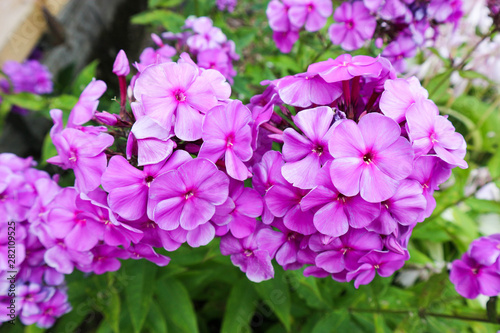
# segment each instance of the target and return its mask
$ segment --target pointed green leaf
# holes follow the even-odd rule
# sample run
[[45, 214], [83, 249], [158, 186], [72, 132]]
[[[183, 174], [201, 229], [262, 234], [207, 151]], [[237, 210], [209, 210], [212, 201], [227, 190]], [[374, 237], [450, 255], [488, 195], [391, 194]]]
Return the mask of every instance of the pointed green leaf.
[[226, 304], [226, 308], [223, 320], [221, 332], [223, 333], [244, 332], [251, 332], [249, 324], [254, 314], [258, 301], [258, 296], [251, 284], [245, 277], [236, 282], [232, 288]]

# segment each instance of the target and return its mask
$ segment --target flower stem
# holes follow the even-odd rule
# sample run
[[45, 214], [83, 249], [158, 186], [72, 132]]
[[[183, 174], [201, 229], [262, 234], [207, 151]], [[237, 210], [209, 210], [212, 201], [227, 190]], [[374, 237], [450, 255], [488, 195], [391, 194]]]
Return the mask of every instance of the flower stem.
[[283, 133], [284, 132], [268, 123], [264, 123], [260, 125], [263, 128], [273, 133], [282, 135]]

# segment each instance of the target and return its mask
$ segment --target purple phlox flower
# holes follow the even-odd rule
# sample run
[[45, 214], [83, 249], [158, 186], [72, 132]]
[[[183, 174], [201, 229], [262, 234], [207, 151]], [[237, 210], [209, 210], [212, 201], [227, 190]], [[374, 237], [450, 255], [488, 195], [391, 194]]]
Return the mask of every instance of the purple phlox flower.
[[292, 48], [295, 43], [299, 38], [299, 32], [294, 30], [290, 30], [286, 31], [274, 31], [272, 36], [277, 48], [283, 53], [289, 53], [292, 49]]
[[32, 167], [36, 166], [36, 162], [33, 159], [33, 157], [23, 158], [17, 156], [17, 155], [10, 153], [0, 153], [0, 166], [5, 166], [9, 168], [13, 172], [23, 171], [27, 170]]
[[134, 87], [134, 96], [143, 106], [145, 114], [154, 119], [164, 128], [168, 131], [173, 125], [175, 135], [182, 140], [193, 141], [200, 139], [203, 114], [218, 104], [217, 99], [210, 84], [206, 78], [199, 75], [199, 68], [187, 63], [164, 63], [150, 66], [145, 69], [137, 80]]
[[457, 23], [463, 15], [462, 6], [463, 5], [462, 0], [431, 0], [427, 8], [427, 15], [438, 22], [447, 22], [454, 23], [456, 27]]
[[138, 260], [145, 259], [154, 263], [161, 267], [166, 266], [170, 262], [170, 258], [166, 256], [156, 253], [154, 249], [150, 245], [142, 244], [135, 244], [137, 245], [132, 245], [127, 249], [130, 253], [130, 259]]
[[109, 164], [102, 178], [102, 187], [109, 193], [108, 200], [109, 206], [112, 210], [123, 218], [129, 220], [136, 220], [144, 216], [147, 210], [148, 196], [149, 188], [153, 180], [161, 174], [174, 169], [191, 159], [190, 155], [186, 152], [182, 150], [178, 150], [171, 155], [169, 159], [159, 163], [151, 165], [147, 165], [141, 170], [134, 167], [124, 158], [120, 156], [114, 156], [110, 159]]
[[417, 50], [415, 41], [408, 37], [400, 36], [395, 40], [388, 44], [386, 48], [383, 51], [381, 55], [389, 59], [396, 70], [400, 73], [405, 72], [407, 67], [406, 63], [405, 58], [411, 58], [415, 56]]
[[251, 124], [252, 132], [252, 149], [256, 150], [260, 131], [260, 126], [265, 123], [271, 120], [274, 114], [274, 109], [275, 105], [278, 105], [283, 103], [280, 98], [275, 86], [271, 85], [266, 88], [266, 90], [260, 95], [253, 96], [250, 100], [250, 104], [246, 105], [252, 111], [252, 120]]
[[340, 45], [344, 50], [351, 51], [361, 48], [365, 41], [371, 39], [375, 31], [377, 23], [375, 19], [361, 1], [357, 1], [353, 3], [345, 2], [336, 9], [334, 14], [334, 18], [337, 23], [332, 24], [329, 28], [328, 33], [333, 44]]
[[218, 106], [214, 108], [207, 113], [203, 122], [203, 133], [202, 137], [204, 141], [198, 157], [208, 159], [215, 163], [220, 158], [224, 155], [225, 164], [228, 175], [233, 178], [239, 180], [244, 180], [250, 177], [251, 174], [243, 162], [248, 161], [252, 156], [252, 149], [251, 144], [252, 138], [250, 125], [251, 117], [251, 112], [240, 101], [234, 100], [223, 106]]
[[287, 104], [299, 107], [306, 108], [312, 105], [329, 105], [342, 95], [342, 89], [340, 85], [336, 83], [327, 83], [318, 75], [306, 73], [303, 73], [290, 76], [277, 80], [276, 86], [279, 92], [280, 98]]
[[265, 195], [265, 202], [270, 212], [276, 217], [283, 217], [284, 225], [289, 229], [304, 235], [311, 235], [317, 231], [313, 223], [313, 217], [314, 215], [312, 211], [302, 211], [300, 207], [300, 203], [303, 198], [309, 191], [292, 186], [294, 185], [287, 183], [285, 184], [275, 184], [269, 189]]
[[[271, 28], [274, 32], [287, 32], [291, 30], [291, 24], [288, 15], [288, 11], [291, 5], [291, 0], [284, 0], [283, 2], [278, 0], [272, 0], [268, 5], [266, 12], [267, 17]], [[298, 30], [298, 26], [295, 30]]]
[[413, 225], [419, 218], [421, 216], [427, 205], [426, 198], [422, 195], [423, 191], [422, 187], [417, 181], [405, 179], [401, 181], [394, 195], [381, 203], [381, 208], [380, 215], [366, 227], [366, 229], [380, 234], [387, 235], [391, 234], [397, 227], [398, 223], [406, 226]]
[[55, 323], [55, 319], [71, 311], [72, 310], [71, 306], [68, 302], [68, 297], [65, 291], [57, 288], [50, 298], [39, 303], [40, 313], [35, 315], [25, 316], [22, 313], [20, 317], [22, 323], [25, 325], [31, 325], [36, 323], [38, 327], [43, 328], [49, 328]]
[[[281, 169], [284, 163], [281, 153], [276, 151], [271, 150], [264, 154], [261, 161], [253, 167], [254, 176], [252, 179], [252, 183], [255, 190], [263, 197], [273, 185], [280, 184], [287, 184], [281, 173]], [[262, 217], [262, 222], [266, 224], [270, 224], [273, 222], [274, 216], [270, 211], [265, 201]]]
[[129, 61], [126, 54], [124, 50], [120, 50], [117, 55], [115, 61], [113, 65], [113, 73], [118, 76], [127, 76], [130, 72], [130, 68]]
[[199, 52], [197, 56], [197, 63], [199, 67], [206, 69], [213, 69], [218, 71], [222, 74], [227, 78], [231, 77], [230, 73], [231, 67], [230, 69], [231, 63], [228, 56], [224, 50], [220, 49], [208, 49]]
[[355, 271], [347, 273], [347, 283], [354, 279], [354, 285], [356, 289], [361, 285], [365, 285], [370, 283], [377, 273], [383, 277], [388, 277], [404, 266], [405, 260], [409, 260], [409, 254], [408, 252], [404, 255], [399, 254], [388, 251], [373, 250], [359, 259], [360, 267]]
[[409, 179], [414, 179], [419, 182], [423, 189], [423, 194], [427, 202], [426, 208], [422, 215], [418, 220], [420, 221], [430, 216], [436, 207], [436, 202], [433, 196], [434, 191], [439, 189], [439, 185], [445, 182], [451, 175], [451, 170], [445, 162], [435, 156], [429, 156], [425, 155], [415, 159], [412, 173], [409, 177]]
[[51, 288], [43, 288], [40, 284], [34, 283], [27, 283], [29, 284], [24, 284], [18, 287], [17, 291], [16, 304], [19, 309], [22, 309], [22, 316], [28, 316], [35, 315], [40, 313], [39, 303], [48, 298], [50, 298], [50, 292], [56, 291]]
[[231, 13], [233, 12], [237, 4], [237, 0], [217, 0], [217, 2], [216, 3], [219, 10], [222, 11], [226, 10]]
[[248, 280], [255, 282], [260, 282], [274, 277], [274, 270], [271, 261], [279, 245], [279, 241], [281, 237], [280, 233], [273, 230], [269, 227], [262, 227], [257, 229], [254, 233], [243, 239], [238, 239], [229, 234], [226, 235], [221, 238], [220, 248], [222, 255], [229, 255], [233, 264], [241, 269], [241, 271], [246, 273]]
[[301, 27], [305, 25], [305, 30], [312, 32], [320, 30], [326, 23], [327, 19], [333, 12], [332, 2], [329, 0], [290, 0], [289, 3], [291, 7], [288, 11], [288, 16], [292, 25], [296, 27]]
[[339, 273], [345, 270], [350, 271], [354, 271], [358, 269], [360, 265], [357, 261], [371, 250], [380, 250], [384, 247], [380, 236], [375, 233], [367, 231], [363, 229], [350, 229], [345, 235], [335, 238], [318, 234], [313, 235], [309, 240], [309, 246], [314, 252], [319, 252], [315, 259], [315, 265], [320, 268], [330, 273]]
[[328, 142], [331, 137], [333, 129], [332, 123], [334, 117], [334, 113], [330, 107], [321, 106], [311, 109], [309, 109], [298, 112], [296, 116], [292, 116], [293, 121], [304, 134], [300, 134], [292, 128], [287, 128], [283, 134], [283, 157], [286, 163], [282, 168], [282, 174], [284, 178], [295, 186], [304, 189], [309, 189], [315, 186], [315, 177], [321, 168], [327, 161], [333, 159], [328, 150]]
[[308, 68], [307, 73], [314, 74], [319, 74], [325, 81], [329, 83], [349, 80], [357, 76], [379, 77], [383, 67], [378, 60], [380, 58], [375, 58], [361, 55], [352, 57], [350, 54], [345, 54], [336, 58], [335, 60], [330, 58], [328, 60], [312, 64]]
[[13, 172], [6, 166], [0, 164], [0, 223], [6, 223], [12, 221], [20, 222], [26, 219], [33, 204], [36, 198], [36, 194], [31, 185], [27, 183], [22, 175]]
[[410, 107], [414, 105], [416, 101], [425, 100], [428, 98], [428, 93], [426, 89], [422, 87], [419, 80], [415, 77], [412, 77], [408, 79], [393, 79], [385, 81], [384, 87], [384, 91], [381, 96], [379, 105], [383, 114], [395, 120], [396, 122], [400, 123], [406, 120], [406, 113]]
[[365, 83], [362, 89], [362, 94], [365, 96], [369, 96], [372, 94], [381, 94], [385, 90], [384, 85], [387, 80], [393, 80], [397, 78], [396, 72], [391, 63], [388, 59], [379, 56], [378, 61], [382, 67], [380, 74], [376, 77], [369, 77], [365, 78]]
[[456, 291], [465, 298], [474, 299], [480, 294], [491, 297], [500, 294], [500, 274], [497, 265], [487, 266], [481, 265], [466, 253], [464, 253], [460, 259], [453, 261], [450, 273], [450, 280], [455, 286]]
[[78, 192], [73, 188], [63, 188], [54, 200], [55, 206], [48, 215], [48, 219], [52, 238], [64, 238], [64, 244], [69, 248], [76, 251], [87, 251], [96, 245], [98, 241], [103, 239], [104, 226], [99, 217], [94, 214], [94, 208], [91, 202], [87, 201], [81, 199]]
[[240, 59], [240, 55], [237, 53], [236, 52], [236, 45], [234, 41], [230, 40], [228, 40], [221, 45], [222, 49], [226, 51], [226, 52], [231, 59], [237, 61]]
[[87, 86], [83, 91], [80, 96], [78, 101], [71, 111], [68, 120], [68, 127], [75, 127], [80, 126], [86, 123], [92, 119], [97, 108], [99, 103], [99, 98], [103, 95], [107, 88], [107, 87], [104, 81], [98, 80], [93, 79]]
[[41, 178], [36, 181], [34, 185], [37, 195], [37, 197], [31, 209], [27, 218], [30, 223], [46, 222], [46, 218], [49, 211], [49, 206], [52, 201], [56, 196], [61, 189], [55, 181], [49, 178]]
[[464, 161], [466, 143], [462, 135], [456, 132], [451, 122], [446, 118], [439, 115], [439, 111], [436, 105], [428, 100], [418, 101], [407, 111], [407, 125], [409, 134], [416, 156], [420, 156], [434, 151], [437, 156], [447, 163], [459, 167], [463, 169], [467, 168], [467, 162]]
[[384, 20], [393, 20], [400, 17], [405, 15], [408, 10], [406, 4], [400, 0], [384, 0], [386, 1], [378, 0], [363, 0], [364, 4], [370, 11], [375, 12]]
[[210, 18], [206, 17], [198, 17], [192, 24], [192, 29], [194, 33], [192, 36], [188, 37], [186, 42], [190, 49], [191, 53], [197, 53], [200, 51], [207, 49], [219, 48], [222, 43], [226, 42], [227, 38], [221, 29], [213, 26], [213, 22]]
[[14, 61], [6, 61], [3, 65], [2, 70], [9, 78], [13, 85], [12, 89], [14, 93], [27, 92], [38, 94], [50, 94], [53, 90], [52, 76], [48, 68], [36, 60], [29, 60], [21, 64]]
[[151, 199], [157, 202], [154, 212], [154, 220], [163, 230], [174, 230], [180, 226], [184, 229], [188, 230], [187, 241], [192, 246], [206, 245], [215, 236], [215, 228], [208, 222], [215, 213], [216, 207], [227, 201], [229, 180], [223, 172], [218, 170], [214, 163], [204, 158], [198, 158], [185, 163], [175, 170], [170, 171], [159, 176], [151, 184], [149, 195]]
[[65, 169], [73, 169], [76, 178], [75, 185], [81, 192], [88, 192], [100, 186], [102, 174], [105, 170], [107, 162], [106, 156], [104, 150], [113, 144], [114, 139], [111, 135], [103, 133], [96, 135], [89, 134], [72, 128], [66, 128], [58, 135], [54, 135], [52, 139], [58, 153], [58, 155], [47, 160], [47, 162], [57, 165]]
[[379, 215], [380, 209], [380, 203], [368, 203], [358, 195], [351, 197], [344, 196], [333, 185], [330, 174], [330, 161], [319, 171], [315, 181], [316, 187], [309, 192], [301, 201], [300, 206], [303, 211], [308, 211], [319, 206], [319, 209], [315, 210], [313, 222], [316, 229], [322, 234], [334, 237], [340, 236], [346, 233], [350, 228], [361, 228], [365, 227]]
[[331, 165], [331, 177], [334, 185], [341, 193], [347, 196], [353, 196], [359, 193], [363, 199], [369, 202], [380, 202], [388, 199], [395, 194], [399, 181], [408, 177], [412, 170], [414, 154], [410, 144], [406, 139], [400, 136], [401, 130], [398, 124], [393, 120], [380, 114], [371, 113], [361, 118], [358, 124], [351, 120], [343, 120], [335, 128], [329, 143], [329, 150], [334, 159]]
[[121, 262], [117, 259], [127, 259], [131, 257], [131, 253], [124, 249], [114, 246], [102, 245], [98, 245], [92, 249], [93, 257], [93, 261], [88, 265], [83, 266], [79, 266], [79, 269], [85, 272], [92, 272], [99, 275], [108, 272], [112, 272], [117, 271], [121, 266]]
[[152, 47], [148, 47], [144, 49], [139, 57], [139, 63], [135, 63], [136, 68], [142, 73], [144, 69], [151, 65], [154, 65], [162, 63], [167, 63], [172, 61], [172, 57], [176, 55], [177, 52], [175, 48], [167, 44], [158, 45], [159, 47], [157, 50]]
[[144, 235], [141, 240], [141, 244], [145, 244], [150, 245], [153, 247], [162, 247], [169, 252], [174, 251], [180, 247], [182, 243], [186, 242], [187, 235], [187, 231], [181, 228], [180, 227], [176, 229], [171, 231], [167, 231], [162, 229], [153, 221], [146, 217], [134, 222], [133, 225], [136, 228], [142, 231]]
[[286, 270], [292, 270], [299, 269], [303, 266], [304, 262], [301, 260], [300, 251], [304, 250], [308, 245], [309, 238], [298, 233], [290, 230], [284, 225], [281, 219], [276, 219], [273, 223], [273, 227], [278, 228], [281, 232], [281, 237], [279, 242], [273, 238], [271, 240], [279, 245], [275, 255], [277, 263], [282, 266]]
[[148, 116], [144, 116], [136, 121], [132, 127], [129, 137], [129, 140], [134, 140], [137, 147], [138, 165], [141, 166], [158, 163], [168, 158], [176, 146], [175, 142], [170, 139], [175, 135], [164, 128], [154, 119]]
[[497, 261], [500, 256], [500, 234], [496, 234], [489, 236], [480, 238], [474, 241], [471, 245], [468, 252], [470, 257], [474, 259], [477, 262], [482, 265], [489, 266], [493, 265]]
[[257, 191], [252, 188], [244, 187], [244, 183], [239, 181], [231, 180], [229, 187], [229, 194], [228, 198], [224, 204], [216, 207], [215, 213], [211, 220], [219, 226], [227, 225], [233, 236], [240, 239], [248, 236], [255, 231], [257, 224], [256, 218], [262, 214], [263, 208], [263, 200]]

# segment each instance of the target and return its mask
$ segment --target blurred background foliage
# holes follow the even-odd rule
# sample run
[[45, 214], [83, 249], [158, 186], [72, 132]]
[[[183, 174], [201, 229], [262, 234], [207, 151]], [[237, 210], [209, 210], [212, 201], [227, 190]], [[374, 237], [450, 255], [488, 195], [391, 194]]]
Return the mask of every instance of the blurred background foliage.
[[[491, 322], [499, 319], [500, 307], [493, 298], [487, 305], [487, 299], [466, 300], [456, 293], [448, 277], [448, 264], [466, 251], [471, 241], [482, 235], [500, 231], [500, 138], [499, 85], [476, 72], [464, 70], [465, 64], [441, 56], [441, 70], [425, 77], [422, 82], [443, 114], [447, 115], [468, 143], [467, 161], [470, 167], [465, 170], [454, 168], [452, 178], [435, 194], [437, 206], [432, 216], [416, 227], [409, 245], [411, 258], [401, 270], [389, 278], [376, 277], [372, 283], [357, 290], [349, 283], [338, 283], [329, 278], [321, 279], [303, 276], [301, 271], [284, 271], [277, 265], [275, 278], [258, 284], [248, 281], [244, 274], [219, 252], [217, 241], [200, 248], [182, 247], [173, 253], [168, 253], [172, 260], [168, 266], [160, 268], [150, 262], [130, 260], [123, 262], [120, 271], [97, 276], [76, 272], [67, 277], [72, 312], [62, 317], [49, 332], [172, 332], [176, 333], [221, 332], [227, 333], [250, 332], [280, 333], [285, 332], [317, 333], [338, 332], [498, 332], [500, 325]], [[247, 101], [264, 90], [259, 82], [305, 71], [310, 63], [336, 57], [345, 52], [325, 39], [326, 27], [318, 33], [303, 33], [290, 54], [282, 54], [275, 47], [265, 13], [267, 1], [239, 1], [234, 13], [221, 12], [216, 9], [214, 0], [149, 0], [147, 10], [132, 17], [132, 23], [146, 26], [149, 32], [160, 33], [164, 31], [179, 32], [187, 15], [209, 16], [236, 45], [236, 50], [241, 56], [234, 81], [232, 97]], [[67, 116], [84, 87], [96, 74], [98, 62], [94, 61], [73, 79], [60, 75], [56, 81], [56, 93], [46, 98], [26, 93], [3, 96], [0, 112], [1, 120], [14, 104], [37, 112], [48, 118], [51, 108], [61, 108]], [[102, 98], [99, 109], [117, 113], [120, 107], [111, 90]], [[455, 72], [470, 83], [462, 94], [455, 96], [450, 78]], [[39, 167], [49, 168], [44, 161], [57, 153], [46, 135]], [[18, 322], [9, 332], [44, 332], [35, 326], [24, 327]], [[374, 45], [360, 50], [356, 54], [376, 55]], [[72, 184], [72, 175], [68, 173], [62, 176], [62, 186]], [[423, 62], [426, 55], [420, 55], [414, 62]], [[480, 79], [481, 85], [472, 84]]]

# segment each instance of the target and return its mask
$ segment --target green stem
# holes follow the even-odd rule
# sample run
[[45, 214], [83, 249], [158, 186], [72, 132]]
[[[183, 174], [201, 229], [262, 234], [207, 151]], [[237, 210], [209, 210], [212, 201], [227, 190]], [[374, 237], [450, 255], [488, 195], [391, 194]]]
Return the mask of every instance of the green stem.
[[490, 297], [490, 298], [487, 303], [487, 311], [488, 319], [492, 322], [496, 322], [500, 323], [500, 320], [498, 319], [497, 312], [497, 300], [498, 300], [497, 296], [493, 296], [495, 297]]

